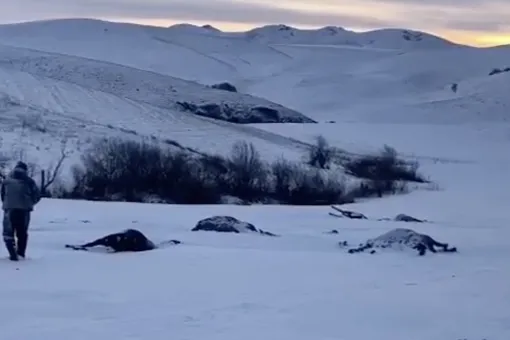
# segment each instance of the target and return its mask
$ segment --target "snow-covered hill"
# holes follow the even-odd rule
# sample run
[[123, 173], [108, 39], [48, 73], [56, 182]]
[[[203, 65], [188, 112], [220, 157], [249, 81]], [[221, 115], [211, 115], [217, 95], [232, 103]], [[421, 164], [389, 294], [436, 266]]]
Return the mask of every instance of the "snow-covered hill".
[[240, 140], [248, 140], [255, 143], [265, 157], [276, 157], [284, 153], [297, 157], [302, 153], [303, 145], [298, 142], [251, 127], [196, 115], [182, 109], [176, 102], [203, 104], [216, 103], [239, 109], [263, 107], [276, 108], [283, 119], [303, 116], [285, 108], [251, 96], [213, 89], [172, 77], [98, 61], [63, 55], [59, 55], [3, 46], [0, 46], [0, 129], [2, 133], [2, 147], [15, 153], [16, 158], [21, 153], [32, 162], [53, 162], [59, 154], [61, 141], [65, 140], [76, 161], [85, 147], [98, 138], [113, 136], [155, 140], [170, 145], [175, 141], [182, 145], [202, 152], [217, 153], [227, 153], [231, 145]]
[[[86, 19], [64, 19], [48, 21], [33, 22], [11, 25], [0, 25], [0, 42], [16, 46], [32, 48], [53, 52], [76, 55], [103, 60], [192, 80], [204, 81], [208, 83], [232, 79], [239, 75], [269, 76], [283, 64], [291, 62], [294, 57], [285, 54], [270, 46], [276, 44], [297, 44], [353, 46], [388, 49], [423, 50], [451, 48], [458, 45], [428, 34], [406, 30], [389, 29], [358, 33], [334, 27], [327, 27], [317, 30], [302, 30], [283, 25], [266, 26], [246, 32], [222, 32], [218, 30], [185, 24], [164, 28]], [[132, 46], [136, 40], [136, 49]]]
[[178, 24], [169, 27], [169, 30], [177, 35], [206, 35], [226, 38], [232, 37], [260, 42], [264, 44], [294, 44], [317, 45], [340, 45], [363, 47], [371, 47], [387, 49], [408, 49], [412, 50], [417, 49], [439, 49], [463, 46], [440, 37], [427, 33], [413, 30], [403, 29], [382, 29], [360, 32], [351, 31], [341, 27], [333, 26], [328, 26], [317, 29], [301, 29], [282, 24], [276, 25], [268, 25], [256, 28], [243, 32], [224, 32], [209, 25], [203, 26], [197, 26], [189, 24]]
[[[0, 47], [0, 67], [7, 69], [13, 69], [37, 76], [49, 78], [124, 97], [167, 109], [176, 109], [179, 102], [197, 105], [212, 104], [222, 105], [222, 112], [213, 117], [216, 113], [203, 110], [202, 115], [220, 119], [242, 123], [271, 122], [290, 122], [309, 123], [313, 121], [301, 114], [266, 100], [248, 95], [213, 89], [194, 83], [156, 73], [129, 68], [124, 66], [64, 55], [59, 55], [6, 47]], [[226, 106], [231, 110], [224, 110]]]
[[[451, 84], [474, 81], [489, 74], [493, 68], [508, 68], [509, 49], [504, 47], [480, 49], [456, 45], [437, 37], [423, 33], [403, 33], [399, 30], [389, 29], [357, 33], [338, 28], [328, 27], [318, 30], [300, 30], [285, 26], [267, 26], [240, 33], [222, 32], [212, 28], [183, 24], [165, 28], [80, 19], [69, 19], [0, 26], [0, 41], [4, 44], [84, 57], [199, 82], [206, 85], [226, 81], [230, 82], [241, 92], [265, 98], [301, 112], [316, 120], [388, 120], [453, 122], [466, 120], [462, 108], [456, 103], [469, 106], [472, 101], [472, 92], [468, 97], [462, 90], [452, 94]], [[477, 119], [490, 121], [505, 115], [502, 108], [480, 113]], [[486, 103], [494, 102], [490, 95], [492, 89], [488, 88], [477, 94]], [[441, 109], [448, 112], [435, 119], [435, 105], [439, 100], [443, 103]]]
[[[497, 95], [500, 85], [492, 85], [490, 73], [494, 68], [506, 68], [509, 64], [510, 50], [502, 48], [485, 49], [467, 48], [460, 48], [426, 51], [391, 51], [376, 49], [341, 48], [329, 46], [307, 46], [285, 45], [277, 48], [288, 55], [298, 55], [309, 62], [298, 62], [272, 77], [253, 81], [245, 86], [245, 91], [255, 95], [265, 97], [296, 109], [309, 112], [312, 118], [319, 120], [350, 121], [355, 120], [387, 122], [401, 121], [438, 123], [451, 122], [461, 123], [466, 121], [464, 112], [450, 98], [467, 106], [471, 105], [473, 92], [462, 91], [462, 84], [486, 79], [485, 87], [476, 89], [479, 98], [489, 104], [502, 101], [504, 105], [510, 104], [510, 97], [503, 98]], [[483, 110], [473, 122], [493, 121], [507, 115], [503, 106], [494, 110]], [[439, 101], [444, 101], [441, 113], [431, 108], [431, 104]], [[277, 93], [266, 90], [276, 85], [281, 90]], [[450, 87], [458, 82], [458, 92], [453, 92]]]
[[372, 47], [390, 49], [439, 49], [460, 46], [445, 39], [426, 33], [417, 31], [402, 29], [382, 29], [364, 32], [356, 32], [347, 30], [343, 28], [330, 26], [317, 29], [299, 29], [285, 25], [270, 25], [253, 29], [247, 32], [239, 33], [239, 35], [267, 43], [276, 44], [306, 44], [329, 45], [349, 45], [363, 47]]
[[[504, 94], [509, 80], [505, 74], [489, 76], [491, 69], [508, 67], [509, 48], [480, 49], [458, 46], [428, 34], [402, 36], [402, 30], [389, 30], [355, 33], [340, 28], [328, 27], [318, 30], [300, 30], [281, 25], [261, 27], [248, 32], [232, 33], [185, 24], [165, 28], [83, 19], [67, 19], [0, 26], [0, 70], [2, 74], [0, 88], [4, 101], [3, 131], [13, 131], [13, 122], [34, 121], [45, 126], [46, 132], [36, 131], [32, 137], [43, 138], [47, 145], [49, 136], [71, 136], [78, 142], [112, 134], [174, 140], [187, 147], [210, 152], [225, 152], [234, 141], [248, 139], [255, 142], [267, 157], [283, 154], [296, 157], [303, 152], [303, 144], [285, 137], [248, 126], [227, 123], [190, 114], [201, 104], [214, 103], [242, 114], [273, 115], [272, 109], [252, 112], [253, 108], [275, 108], [281, 121], [308, 121], [299, 111], [317, 121], [450, 124], [507, 121], [510, 98]], [[189, 80], [207, 84], [230, 81], [240, 93], [212, 89]], [[295, 137], [295, 133], [262, 125], [264, 129]], [[39, 140], [29, 142], [24, 140], [37, 155]], [[15, 138], [4, 135], [4, 145]], [[207, 106], [213, 113], [218, 107]]]
[[283, 63], [288, 62], [290, 57], [264, 44], [253, 43], [249, 40], [223, 33], [211, 34], [209, 30], [187, 25], [180, 25], [173, 28], [156, 27], [83, 19], [70, 19], [7, 25], [0, 25], [0, 42], [14, 46], [31, 48], [51, 52], [80, 56], [114, 63], [164, 74], [189, 80], [199, 81], [209, 84], [216, 83], [236, 78], [240, 74], [257, 74], [261, 76], [269, 75]]

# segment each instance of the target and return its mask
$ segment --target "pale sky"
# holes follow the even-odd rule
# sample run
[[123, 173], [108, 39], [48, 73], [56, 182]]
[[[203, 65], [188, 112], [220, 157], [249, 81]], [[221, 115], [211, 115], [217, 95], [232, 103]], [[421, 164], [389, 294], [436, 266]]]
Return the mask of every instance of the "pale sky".
[[0, 15], [0, 23], [6, 23], [59, 18], [93, 18], [165, 26], [184, 22], [203, 25], [207, 23], [226, 31], [243, 30], [266, 24], [285, 24], [296, 27], [311, 28], [326, 26], [340, 26], [348, 29], [363, 30], [392, 27], [420, 30], [443, 36], [453, 41], [481, 46], [504, 44], [510, 44], [510, 0], [2, 0]]

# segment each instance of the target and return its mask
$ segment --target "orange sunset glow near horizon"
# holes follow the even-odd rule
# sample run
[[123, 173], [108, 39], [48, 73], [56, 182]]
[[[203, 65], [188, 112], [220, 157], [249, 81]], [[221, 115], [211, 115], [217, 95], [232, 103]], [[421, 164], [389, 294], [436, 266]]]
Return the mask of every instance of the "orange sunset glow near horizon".
[[126, 22], [157, 26], [168, 26], [180, 23], [186, 23], [200, 25], [209, 24], [224, 31], [242, 31], [269, 24], [284, 24], [298, 28], [317, 28], [327, 26], [337, 26], [356, 31], [363, 31], [387, 28], [402, 28], [423, 31], [459, 43], [482, 47], [510, 44], [510, 0], [379, 0], [281, 0], [277, 2], [272, 0], [99, 0], [92, 1], [82, 0], [17, 0], [3, 6], [0, 15], [0, 24], [64, 18], [94, 18], [119, 22]]
[[[497, 34], [484, 32], [470, 32], [450, 30], [442, 30], [424, 30], [424, 32], [438, 36], [457, 43], [480, 47], [489, 47], [510, 44], [510, 33]], [[256, 24], [248, 24], [232, 22], [198, 21], [183, 21], [158, 19], [160, 20], [148, 19], [118, 18], [107, 18], [99, 18], [107, 21], [131, 23], [152, 26], [167, 27], [173, 25], [185, 23], [200, 26], [209, 25], [226, 32], [236, 32], [245, 31], [265, 25], [276, 24], [274, 23], [263, 22]], [[367, 31], [384, 28], [392, 28], [392, 26], [380, 27], [347, 27], [339, 25], [343, 28], [359, 32]], [[331, 25], [317, 26], [302, 25], [289, 23], [280, 23], [297, 28], [306, 29], [315, 29]], [[397, 28], [411, 28], [409, 27], [394, 27]]]

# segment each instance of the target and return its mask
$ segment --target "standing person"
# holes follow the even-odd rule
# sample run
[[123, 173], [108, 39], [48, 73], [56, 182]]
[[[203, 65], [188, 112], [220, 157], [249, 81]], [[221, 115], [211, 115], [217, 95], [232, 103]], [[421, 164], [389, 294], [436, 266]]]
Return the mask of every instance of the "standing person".
[[18, 162], [10, 174], [3, 180], [0, 190], [1, 199], [3, 203], [2, 208], [4, 212], [3, 225], [3, 237], [5, 245], [9, 253], [10, 260], [14, 261], [18, 261], [19, 257], [25, 257], [28, 239], [28, 231], [32, 209], [41, 199], [40, 191], [35, 182], [27, 173], [28, 168], [26, 164], [22, 162]]

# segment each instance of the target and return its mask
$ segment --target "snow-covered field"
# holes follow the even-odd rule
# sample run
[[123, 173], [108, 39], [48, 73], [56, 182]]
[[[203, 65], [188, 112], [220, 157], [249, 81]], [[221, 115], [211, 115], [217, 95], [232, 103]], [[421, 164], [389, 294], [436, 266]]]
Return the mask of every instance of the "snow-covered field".
[[[403, 39], [400, 31], [386, 30], [357, 35], [331, 28], [309, 32], [293, 31], [281, 26], [268, 27], [243, 34], [228, 34], [186, 25], [164, 29], [86, 20], [67, 20], [0, 26], [0, 147], [15, 154], [24, 153], [41, 163], [53, 161], [58, 154], [61, 140], [69, 140], [74, 154], [67, 164], [71, 165], [92, 139], [114, 135], [174, 140], [200, 151], [226, 153], [235, 140], [253, 141], [264, 157], [298, 158], [316, 135], [323, 134], [332, 145], [356, 153], [375, 151], [385, 144], [395, 147], [403, 156], [420, 161], [422, 170], [438, 187], [401, 196], [361, 202], [346, 207], [376, 219], [405, 213], [434, 222], [429, 224], [338, 219], [327, 215], [328, 207], [230, 206], [183, 206], [43, 200], [33, 213], [28, 260], [16, 264], [2, 259], [0, 267], [0, 339], [179, 339], [370, 340], [506, 340], [510, 338], [510, 219], [509, 144], [510, 72], [489, 76], [491, 69], [510, 67], [510, 48], [477, 49], [455, 46], [431, 36]], [[189, 80], [206, 85], [229, 80], [243, 93], [261, 97], [307, 115], [319, 124], [260, 124], [238, 125], [191, 115], [171, 108], [161, 91], [165, 82], [181, 85], [181, 96], [211, 98], [211, 91]], [[397, 227], [411, 227], [459, 248], [458, 254], [429, 254], [422, 258], [413, 253], [388, 251], [377, 254], [348, 254], [336, 242], [345, 240], [355, 245]], [[83, 242], [130, 227], [138, 228], [154, 240], [179, 239], [183, 244], [142, 254], [107, 254], [66, 251], [63, 244]], [[245, 234], [232, 235], [190, 231], [199, 219], [222, 213], [246, 220], [265, 230], [282, 235], [276, 238]], [[97, 81], [101, 74], [122, 76], [128, 86], [109, 87]], [[41, 52], [49, 53], [51, 61], [42, 65]], [[130, 92], [140, 84], [145, 84], [142, 93]], [[339, 235], [324, 233], [337, 228]]]
[[[327, 208], [262, 207], [138, 205], [134, 204], [69, 202], [56, 200], [44, 200], [34, 214], [28, 259], [18, 264], [2, 260], [0, 293], [3, 309], [0, 325], [5, 339], [148, 339], [239, 339], [399, 339], [488, 339], [503, 340], [509, 337], [510, 270], [508, 265], [510, 232], [504, 222], [482, 217], [480, 212], [468, 210], [452, 219], [451, 210], [463, 211], [460, 203], [443, 201], [439, 192], [424, 192], [359, 205], [355, 208], [373, 218], [392, 216], [405, 211], [436, 222], [412, 227], [459, 248], [459, 254], [438, 254], [419, 257], [414, 253], [347, 254], [336, 242], [346, 240], [355, 244], [403, 224], [398, 222], [356, 221], [329, 217]], [[83, 242], [129, 227], [139, 228], [153, 240], [180, 239], [183, 244], [146, 253], [118, 254], [75, 252], [63, 248], [63, 244]], [[283, 235], [277, 238], [245, 234], [222, 234], [190, 231], [198, 220], [215, 214], [227, 214], [252, 222], [258, 227]], [[340, 230], [338, 235], [324, 234], [331, 229]], [[510, 213], [500, 213], [508, 221]]]

